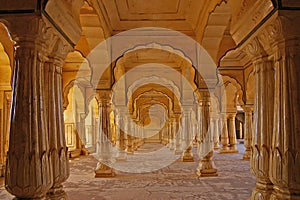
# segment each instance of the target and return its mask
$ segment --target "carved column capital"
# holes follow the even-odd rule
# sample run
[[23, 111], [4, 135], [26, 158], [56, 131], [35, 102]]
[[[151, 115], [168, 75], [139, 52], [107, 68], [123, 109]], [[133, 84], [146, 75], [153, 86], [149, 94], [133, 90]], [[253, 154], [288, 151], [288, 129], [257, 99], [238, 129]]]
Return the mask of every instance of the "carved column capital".
[[208, 89], [196, 89], [194, 93], [198, 104], [201, 105], [210, 105], [210, 93]]
[[[40, 60], [43, 61], [47, 60], [47, 56], [52, 52], [58, 38], [58, 34], [55, 29], [49, 22], [49, 21], [42, 16], [36, 15], [8, 15], [0, 20], [2, 22], [7, 26], [12, 38], [15, 42], [15, 48], [24, 47], [35, 49]], [[24, 56], [22, 50], [15, 55], [20, 57]]]
[[100, 104], [105, 104], [103, 103], [110, 104], [111, 102], [111, 90], [97, 90], [96, 93], [96, 99], [99, 105]]
[[243, 49], [243, 50], [250, 58], [253, 62], [256, 62], [259, 58], [264, 57], [267, 55], [263, 46], [258, 38], [259, 37], [254, 37]]
[[244, 105], [242, 107], [245, 113], [252, 113], [254, 109], [254, 105], [248, 104]]

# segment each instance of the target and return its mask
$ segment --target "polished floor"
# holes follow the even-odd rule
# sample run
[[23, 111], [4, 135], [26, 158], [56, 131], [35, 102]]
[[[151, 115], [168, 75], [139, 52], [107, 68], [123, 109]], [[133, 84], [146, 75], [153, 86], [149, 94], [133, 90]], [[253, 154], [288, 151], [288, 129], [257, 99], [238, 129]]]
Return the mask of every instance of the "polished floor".
[[[124, 171], [116, 170], [117, 176], [113, 178], [94, 178], [94, 171], [97, 161], [93, 156], [84, 156], [70, 161], [71, 175], [64, 185], [69, 200], [100, 200], [105, 199], [109, 200], [150, 199], [190, 199], [213, 200], [219, 199], [226, 200], [244, 200], [249, 198], [256, 181], [250, 172], [249, 167], [249, 161], [242, 160], [242, 155], [244, 148], [242, 144], [238, 144], [239, 154], [219, 154], [215, 151], [214, 158], [215, 164], [218, 170], [219, 177], [198, 178], [195, 174], [195, 170], [198, 164], [198, 160], [195, 147], [193, 150], [195, 157], [195, 162], [181, 162], [180, 159], [161, 169], [162, 165], [167, 163], [161, 159], [161, 153], [152, 155], [146, 154], [151, 158], [145, 162], [141, 162], [141, 155], [145, 155], [145, 152], [150, 152], [165, 151], [161, 146], [152, 144], [144, 144], [134, 155], [128, 155], [128, 162], [115, 162], [116, 167], [123, 167]], [[0, 177], [0, 200], [7, 200], [13, 198], [5, 190], [3, 184], [4, 180]], [[154, 166], [153, 162], [157, 164], [157, 168], [155, 171], [148, 166]], [[165, 156], [165, 160], [171, 160], [175, 157]]]

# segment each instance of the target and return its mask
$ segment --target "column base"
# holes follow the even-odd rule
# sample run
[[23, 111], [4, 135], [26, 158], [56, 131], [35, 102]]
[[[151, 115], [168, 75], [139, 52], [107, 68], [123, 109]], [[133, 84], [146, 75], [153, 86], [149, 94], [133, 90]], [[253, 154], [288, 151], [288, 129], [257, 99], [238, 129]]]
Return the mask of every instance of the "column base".
[[251, 197], [250, 199], [253, 200], [270, 199], [273, 189], [273, 184], [271, 183], [263, 183], [257, 182], [255, 187], [252, 192]]
[[189, 148], [183, 153], [182, 157], [181, 161], [182, 159], [182, 162], [194, 162], [194, 158], [191, 152], [191, 148]]
[[134, 150], [132, 146], [131, 146], [126, 149], [126, 153], [132, 155], [134, 152]]
[[69, 158], [76, 158], [80, 156], [81, 154], [81, 149], [72, 149], [70, 150], [69, 148], [68, 153]]
[[15, 197], [11, 200], [48, 200], [48, 198], [44, 196], [43, 197], [29, 198], [21, 198]]
[[167, 145], [168, 143], [168, 141], [164, 140], [163, 140], [160, 142], [164, 145]]
[[246, 150], [243, 155], [243, 160], [250, 160], [251, 156], [251, 150]]
[[216, 150], [220, 149], [219, 145], [220, 144], [216, 143], [214, 145], [214, 150]]
[[229, 148], [226, 146], [222, 146], [219, 152], [219, 154], [224, 154], [229, 152]]
[[287, 200], [300, 200], [300, 191], [298, 190], [299, 191], [291, 190], [287, 189], [287, 188], [282, 190], [278, 188], [275, 186], [270, 199], [274, 199]]
[[67, 195], [65, 191], [64, 192], [63, 187], [61, 184], [60, 186], [51, 188], [48, 192], [47, 195], [47, 199], [56, 200], [65, 200], [67, 199]]
[[183, 156], [181, 160], [183, 161], [181, 162], [194, 162], [194, 157], [192, 156]]
[[95, 178], [99, 178], [114, 177], [115, 175], [114, 169], [102, 163], [98, 163], [98, 165], [95, 171]]
[[217, 169], [197, 169], [197, 176], [202, 177], [213, 177], [218, 176]]
[[219, 152], [219, 154], [233, 154], [238, 153], [238, 150], [233, 148], [227, 147], [225, 149], [223, 146]]
[[209, 177], [218, 176], [217, 172], [217, 168], [216, 170], [215, 167], [214, 163], [212, 159], [213, 153], [213, 151], [211, 151], [205, 156], [201, 159], [197, 168], [197, 172], [196, 174], [200, 177]]
[[238, 153], [238, 151], [236, 145], [237, 144], [232, 144], [234, 145], [229, 146], [229, 149], [230, 153]]
[[82, 147], [81, 151], [81, 155], [86, 155], [84, 156], [89, 155], [89, 153], [88, 149], [87, 149], [84, 147]]

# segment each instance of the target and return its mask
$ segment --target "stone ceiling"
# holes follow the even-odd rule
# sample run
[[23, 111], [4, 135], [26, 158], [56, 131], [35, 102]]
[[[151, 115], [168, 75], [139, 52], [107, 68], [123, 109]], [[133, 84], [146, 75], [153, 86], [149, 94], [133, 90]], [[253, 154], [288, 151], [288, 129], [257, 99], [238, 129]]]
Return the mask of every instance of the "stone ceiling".
[[122, 31], [135, 28], [148, 27], [162, 27], [183, 32], [188, 35], [195, 35], [195, 30], [201, 11], [206, 0], [163, 0], [165, 1], [157, 0], [149, 0], [145, 1], [137, 0], [98, 0], [99, 4], [105, 9], [104, 13], [104, 17], [107, 23], [110, 27], [114, 34]]

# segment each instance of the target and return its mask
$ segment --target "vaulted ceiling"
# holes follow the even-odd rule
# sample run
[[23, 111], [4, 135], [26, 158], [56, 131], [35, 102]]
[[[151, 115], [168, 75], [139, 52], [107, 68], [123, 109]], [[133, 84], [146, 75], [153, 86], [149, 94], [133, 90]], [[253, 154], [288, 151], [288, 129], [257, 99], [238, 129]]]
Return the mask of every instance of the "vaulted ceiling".
[[194, 32], [197, 25], [200, 13], [206, 0], [149, 0], [145, 1], [137, 0], [98, 0], [99, 4], [104, 8], [105, 8], [104, 17], [106, 21], [110, 26], [111, 30], [115, 33], [126, 30], [135, 28], [146, 27], [162, 27], [183, 32], [189, 35], [194, 35]]

